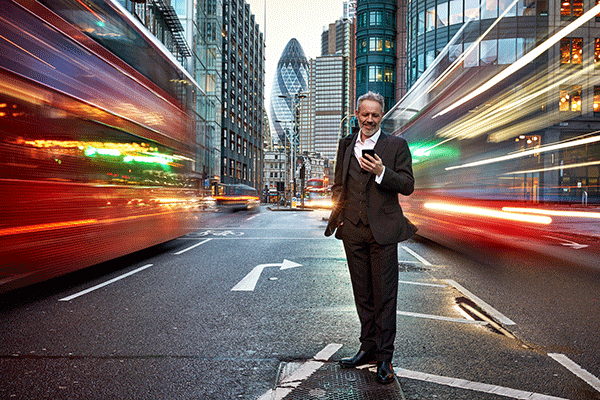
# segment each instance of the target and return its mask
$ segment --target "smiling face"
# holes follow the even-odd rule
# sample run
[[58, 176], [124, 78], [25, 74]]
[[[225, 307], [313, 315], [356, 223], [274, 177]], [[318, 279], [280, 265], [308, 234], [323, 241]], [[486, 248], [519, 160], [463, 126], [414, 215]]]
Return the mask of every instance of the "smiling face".
[[363, 138], [373, 136], [379, 129], [383, 115], [383, 111], [381, 105], [377, 101], [369, 100], [363, 100], [359, 107], [355, 112], [356, 117], [357, 117]]

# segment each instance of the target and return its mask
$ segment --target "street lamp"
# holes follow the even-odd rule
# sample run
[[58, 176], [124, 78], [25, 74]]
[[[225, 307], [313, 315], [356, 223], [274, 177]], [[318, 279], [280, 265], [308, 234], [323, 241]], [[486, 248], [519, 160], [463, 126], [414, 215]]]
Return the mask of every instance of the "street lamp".
[[[300, 104], [300, 100], [307, 97], [307, 96], [300, 91], [294, 93], [292, 99], [292, 121], [283, 121], [277, 120], [274, 122], [282, 123], [284, 122], [293, 124], [293, 130], [291, 138], [291, 151], [292, 155], [291, 166], [292, 190], [293, 195], [291, 196], [290, 201], [291, 203], [291, 198], [295, 197], [297, 189], [296, 184], [296, 170], [295, 166], [296, 160], [296, 151], [298, 134], [298, 108]], [[289, 99], [289, 95], [279, 95], [280, 98]], [[286, 133], [286, 137], [289, 132], [289, 129]]]

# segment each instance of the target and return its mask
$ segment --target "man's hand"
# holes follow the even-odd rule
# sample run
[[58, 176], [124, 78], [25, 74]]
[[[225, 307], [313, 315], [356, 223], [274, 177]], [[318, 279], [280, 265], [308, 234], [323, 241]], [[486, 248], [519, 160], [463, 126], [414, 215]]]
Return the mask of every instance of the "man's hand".
[[368, 154], [366, 154], [360, 158], [360, 162], [361, 168], [378, 176], [383, 173], [384, 169], [383, 163], [379, 156], [376, 153], [373, 157]]

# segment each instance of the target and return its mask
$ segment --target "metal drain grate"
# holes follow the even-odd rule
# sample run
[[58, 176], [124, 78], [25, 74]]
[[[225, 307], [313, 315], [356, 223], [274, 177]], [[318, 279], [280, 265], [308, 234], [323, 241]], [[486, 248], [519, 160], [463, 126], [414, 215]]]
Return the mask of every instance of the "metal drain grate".
[[405, 400], [402, 391], [397, 381], [384, 385], [378, 383], [375, 378], [375, 374], [367, 369], [362, 370], [341, 368], [338, 364], [332, 363], [327, 363], [315, 372], [284, 398], [287, 400], [308, 400], [312, 399], [319, 400]]
[[399, 272], [424, 272], [430, 270], [430, 268], [423, 267], [422, 264], [418, 264], [402, 262], [398, 263]]

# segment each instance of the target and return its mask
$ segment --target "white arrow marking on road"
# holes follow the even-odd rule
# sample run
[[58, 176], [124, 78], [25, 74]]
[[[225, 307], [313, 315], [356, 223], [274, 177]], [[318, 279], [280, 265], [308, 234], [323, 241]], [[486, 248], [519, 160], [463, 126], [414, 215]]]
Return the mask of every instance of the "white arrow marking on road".
[[574, 248], [575, 249], [580, 249], [588, 247], [588, 245], [580, 244], [566, 239], [558, 238], [551, 236], [549, 236], [545, 235], [545, 237], [557, 240], [562, 242], [561, 245]]
[[300, 264], [284, 259], [282, 263], [262, 264], [258, 265], [249, 273], [237, 284], [230, 291], [254, 291], [256, 285], [261, 275], [263, 270], [267, 267], [280, 267], [280, 270], [284, 270], [301, 266]]

